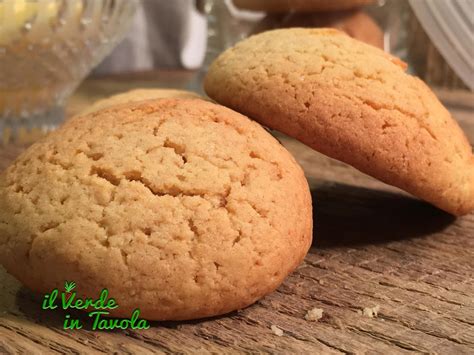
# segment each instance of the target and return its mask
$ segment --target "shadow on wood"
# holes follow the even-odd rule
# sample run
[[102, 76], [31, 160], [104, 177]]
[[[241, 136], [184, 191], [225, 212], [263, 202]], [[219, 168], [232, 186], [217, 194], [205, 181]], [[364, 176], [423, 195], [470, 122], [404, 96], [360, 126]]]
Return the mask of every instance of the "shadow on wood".
[[313, 247], [326, 248], [341, 246], [351, 246], [382, 243], [399, 240], [423, 237], [441, 231], [454, 221], [455, 217], [448, 214], [427, 203], [403, 194], [336, 183], [318, 182], [312, 184], [314, 228], [314, 236]]
[[[444, 229], [456, 219], [452, 216], [424, 202], [400, 193], [371, 189], [349, 185], [315, 180], [311, 181], [315, 224], [314, 230], [315, 234], [313, 245], [320, 249], [329, 249], [335, 247], [385, 243], [392, 241], [425, 237]], [[59, 309], [51, 310], [41, 310], [41, 296], [22, 287], [16, 294], [16, 303], [19, 309], [29, 320], [51, 327], [62, 329], [66, 314], [71, 314], [71, 318], [80, 319], [86, 330], [91, 328], [92, 320], [85, 312], [77, 311], [70, 312]], [[151, 322], [152, 327], [164, 327], [170, 329], [178, 329], [182, 326], [191, 326], [221, 319], [239, 317], [238, 311], [229, 314], [212, 318], [179, 322]], [[127, 331], [128, 336], [140, 339], [138, 332]], [[13, 317], [18, 315], [12, 312]], [[114, 330], [119, 333], [123, 331]]]

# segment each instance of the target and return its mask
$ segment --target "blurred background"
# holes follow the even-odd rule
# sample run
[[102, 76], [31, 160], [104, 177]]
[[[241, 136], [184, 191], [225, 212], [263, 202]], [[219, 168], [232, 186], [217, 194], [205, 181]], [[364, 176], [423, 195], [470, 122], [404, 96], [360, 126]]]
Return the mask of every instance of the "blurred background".
[[394, 54], [407, 63], [409, 72], [420, 77], [435, 89], [470, 93], [474, 88], [474, 0], [161, 0], [0, 0], [0, 137], [3, 144], [16, 140], [28, 141], [55, 127], [66, 117], [77, 113], [94, 100], [137, 87], [163, 87], [185, 89], [203, 94], [202, 81], [209, 65], [220, 53], [240, 40], [254, 34], [271, 29], [295, 27], [334, 27], [355, 38]]
[[[97, 69], [93, 74], [107, 74], [121, 72], [146, 71], [156, 69], [205, 69], [218, 54], [238, 41], [255, 33], [278, 28], [299, 27], [334, 27], [346, 32], [353, 37], [394, 54], [409, 64], [409, 71], [423, 78], [428, 84], [442, 87], [467, 89], [469, 83], [472, 90], [472, 77], [474, 0], [384, 0], [380, 1], [360, 0], [313, 1], [320, 4], [311, 6], [312, 1], [272, 0], [142, 0], [125, 38], [118, 47]], [[467, 63], [456, 63], [456, 51], [463, 51], [458, 46], [464, 47]], [[459, 42], [453, 43], [447, 48], [446, 41]], [[462, 64], [469, 66], [463, 69]]]

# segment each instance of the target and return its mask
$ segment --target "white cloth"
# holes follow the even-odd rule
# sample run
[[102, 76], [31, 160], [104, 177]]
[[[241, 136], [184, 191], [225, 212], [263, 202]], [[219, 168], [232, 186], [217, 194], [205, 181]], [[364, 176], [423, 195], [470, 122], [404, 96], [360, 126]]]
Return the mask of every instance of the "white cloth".
[[123, 72], [144, 71], [156, 68], [174, 68], [195, 69], [200, 67], [204, 59], [207, 40], [207, 24], [205, 16], [197, 11], [194, 0], [143, 0], [137, 11], [124, 39], [102, 63], [94, 71], [101, 74]]

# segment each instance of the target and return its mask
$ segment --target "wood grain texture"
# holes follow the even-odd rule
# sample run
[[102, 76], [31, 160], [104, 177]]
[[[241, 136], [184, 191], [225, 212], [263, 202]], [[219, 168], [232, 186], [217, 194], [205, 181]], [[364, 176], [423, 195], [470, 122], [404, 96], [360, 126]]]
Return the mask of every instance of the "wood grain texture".
[[[406, 353], [473, 354], [474, 348], [474, 214], [457, 219], [392, 187], [383, 184], [341, 163], [325, 157], [288, 138], [278, 135], [283, 144], [293, 153], [305, 169], [314, 198], [315, 238], [313, 246], [305, 261], [278, 290], [249, 308], [222, 317], [200, 321], [153, 323], [151, 329], [143, 331], [94, 332], [86, 330], [65, 331], [61, 328], [65, 313], [40, 311], [40, 295], [33, 294], [0, 268], [0, 353], [175, 353], [303, 353]], [[441, 93], [454, 115], [474, 142], [473, 94]], [[113, 87], [113, 80], [87, 82], [73, 99], [77, 103], [76, 110], [104, 93], [100, 86]], [[5, 168], [23, 148], [7, 147], [0, 151], [0, 169]], [[324, 310], [322, 319], [313, 323], [304, 319], [306, 312], [314, 307]], [[361, 314], [363, 309], [379, 305], [380, 309], [375, 319]], [[285, 332], [281, 337], [271, 333], [271, 325], [277, 326]], [[118, 87], [127, 86], [119, 81]]]

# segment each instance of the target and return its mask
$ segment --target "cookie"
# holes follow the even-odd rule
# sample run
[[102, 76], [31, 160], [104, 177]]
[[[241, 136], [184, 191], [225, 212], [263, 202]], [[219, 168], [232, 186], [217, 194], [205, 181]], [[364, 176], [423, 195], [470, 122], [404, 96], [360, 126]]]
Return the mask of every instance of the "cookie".
[[324, 13], [303, 13], [293, 12], [289, 14], [269, 14], [255, 26], [253, 33], [255, 34], [273, 29], [298, 27], [307, 28], [318, 28], [323, 27], [339, 29], [349, 35], [353, 38], [382, 49], [384, 48], [384, 34], [382, 30], [374, 20], [365, 12], [361, 10], [349, 10], [347, 11], [340, 11]]
[[407, 191], [455, 215], [467, 214], [474, 209], [474, 160], [470, 144], [457, 123], [428, 87], [419, 79], [406, 73], [404, 63], [380, 50], [353, 39], [339, 31], [331, 29], [287, 29], [266, 32], [246, 39], [224, 53], [212, 64], [205, 81], [205, 90], [211, 98], [255, 119], [261, 123], [298, 139], [319, 152], [349, 164], [363, 172]]
[[134, 308], [141, 308], [141, 318], [153, 320], [180, 320], [214, 316], [246, 307], [276, 288], [304, 258], [312, 240], [312, 215], [311, 196], [303, 171], [287, 150], [258, 124], [227, 108], [200, 99], [162, 99], [116, 106], [87, 115], [74, 117], [42, 141], [32, 146], [13, 163], [0, 178], [0, 261], [8, 271], [31, 289], [47, 293], [56, 287], [63, 289], [65, 280], [75, 281], [78, 294], [95, 298], [105, 286], [120, 305], [111, 315], [129, 318]]
[[199, 98], [199, 95], [189, 91], [169, 89], [134, 89], [129, 91], [111, 96], [96, 102], [82, 112], [80, 114], [86, 114], [100, 110], [109, 107], [120, 104], [153, 99], [176, 98]]
[[299, 12], [319, 12], [334, 11], [352, 9], [374, 3], [374, 0], [233, 0], [234, 5], [238, 8], [247, 10], [269, 12], [267, 13], [288, 12], [292, 11]]

